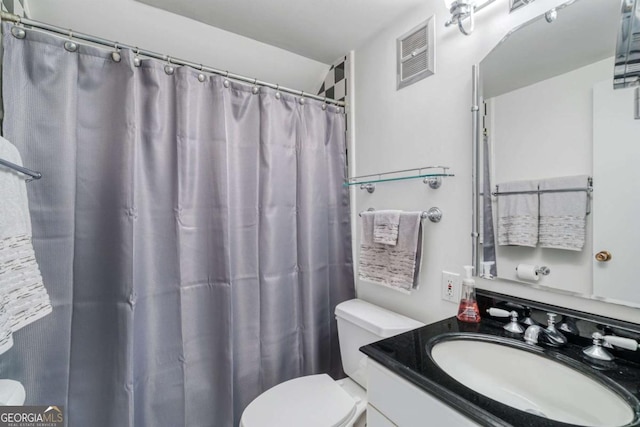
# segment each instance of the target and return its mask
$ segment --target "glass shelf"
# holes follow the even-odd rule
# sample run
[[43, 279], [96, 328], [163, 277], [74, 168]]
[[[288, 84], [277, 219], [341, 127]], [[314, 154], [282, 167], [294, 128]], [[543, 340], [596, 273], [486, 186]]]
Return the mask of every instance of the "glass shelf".
[[[433, 188], [439, 188], [442, 182], [442, 178], [456, 176], [449, 172], [449, 167], [441, 166], [427, 166], [425, 167], [394, 171], [376, 174], [363, 175], [349, 178], [343, 185], [347, 187], [356, 185], [360, 185], [360, 189], [365, 189], [371, 193], [375, 190], [375, 184], [380, 183], [409, 180], [418, 179], [423, 179], [424, 183], [428, 184]], [[433, 171], [433, 169], [439, 169], [442, 171]]]
[[454, 177], [454, 174], [434, 173], [424, 174], [407, 176], [392, 178], [382, 178], [371, 180], [367, 180], [352, 182], [345, 182], [344, 185], [345, 187], [354, 185], [367, 184], [372, 184], [386, 182], [398, 181], [405, 180], [430, 178], [443, 177]]

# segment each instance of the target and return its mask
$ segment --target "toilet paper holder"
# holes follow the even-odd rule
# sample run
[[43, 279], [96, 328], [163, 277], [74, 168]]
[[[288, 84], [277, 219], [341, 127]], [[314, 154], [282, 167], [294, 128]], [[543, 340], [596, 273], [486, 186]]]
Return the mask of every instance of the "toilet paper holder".
[[[546, 266], [539, 266], [541, 267], [537, 267], [535, 271], [536, 274], [546, 276], [550, 274], [550, 269]], [[516, 266], [516, 270], [517, 272], [517, 268]]]
[[546, 276], [550, 274], [550, 269], [546, 266], [540, 266], [537, 270], [536, 268], [536, 273], [540, 275]]

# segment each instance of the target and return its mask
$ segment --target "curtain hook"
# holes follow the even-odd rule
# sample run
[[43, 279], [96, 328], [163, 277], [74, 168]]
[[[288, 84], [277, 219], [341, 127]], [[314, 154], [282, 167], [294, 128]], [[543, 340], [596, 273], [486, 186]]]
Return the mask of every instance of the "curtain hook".
[[173, 75], [175, 71], [175, 67], [172, 65], [171, 58], [170, 56], [165, 56], [166, 58], [167, 63], [164, 68], [165, 73], [168, 75]]
[[[200, 82], [204, 82], [206, 80], [206, 76], [201, 72], [198, 75], [198, 79]], [[203, 70], [203, 65], [201, 64], [199, 64], [199, 71], [204, 71]]]
[[228, 79], [229, 73], [228, 69], [225, 73], [225, 79], [223, 83], [223, 84], [225, 88], [229, 88], [230, 87], [230, 83]]
[[276, 92], [275, 97], [278, 101], [281, 97], [281, 94], [279, 90], [279, 84], [277, 84], [276, 87]]
[[300, 105], [304, 105], [305, 102], [304, 97], [305, 94], [303, 90], [301, 93], [301, 98], [300, 96], [299, 103]]
[[135, 67], [140, 67], [141, 65], [141, 59], [139, 56], [139, 48], [137, 47], [135, 47], [135, 53], [133, 61]]
[[69, 40], [64, 43], [64, 47], [67, 51], [72, 52], [73, 52], [77, 51], [78, 47], [77, 43], [76, 43], [72, 41], [73, 37], [73, 32], [70, 28], [68, 34]]
[[252, 91], [253, 95], [258, 94], [259, 90], [259, 87], [257, 85], [257, 78], [254, 78], [253, 86]]
[[11, 32], [14, 37], [18, 39], [24, 39], [26, 36], [26, 31], [22, 28], [21, 27], [20, 21], [18, 21], [18, 23], [11, 28]]
[[121, 60], [121, 56], [118, 42], [115, 42], [114, 45], [115, 51], [111, 53], [111, 56], [114, 62], [119, 63]]
[[322, 110], [326, 110], [327, 108], [327, 97], [325, 96], [323, 100], [322, 109]]

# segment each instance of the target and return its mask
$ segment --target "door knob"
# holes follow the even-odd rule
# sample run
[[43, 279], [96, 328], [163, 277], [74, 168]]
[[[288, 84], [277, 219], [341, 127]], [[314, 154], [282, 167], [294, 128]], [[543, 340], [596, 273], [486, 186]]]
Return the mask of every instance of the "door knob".
[[599, 262], [607, 262], [611, 260], [612, 256], [610, 252], [606, 251], [600, 251], [595, 255], [595, 259]]

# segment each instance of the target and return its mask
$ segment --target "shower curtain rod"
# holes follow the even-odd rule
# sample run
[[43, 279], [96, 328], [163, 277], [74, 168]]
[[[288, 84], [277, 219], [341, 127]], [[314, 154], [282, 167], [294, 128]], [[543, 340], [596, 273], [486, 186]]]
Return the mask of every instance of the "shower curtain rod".
[[217, 74], [231, 79], [266, 87], [304, 97], [309, 98], [344, 107], [346, 102], [318, 96], [298, 90], [292, 89], [276, 84], [265, 82], [260, 80], [221, 70], [166, 55], [117, 42], [112, 41], [82, 33], [79, 33], [39, 21], [21, 17], [17, 15], [5, 12], [0, 12], [0, 19], [3, 21], [8, 21], [38, 29], [55, 33], [77, 39], [117, 49], [123, 48], [128, 49], [140, 55], [147, 57], [166, 61], [171, 64], [185, 66], [201, 71]]

